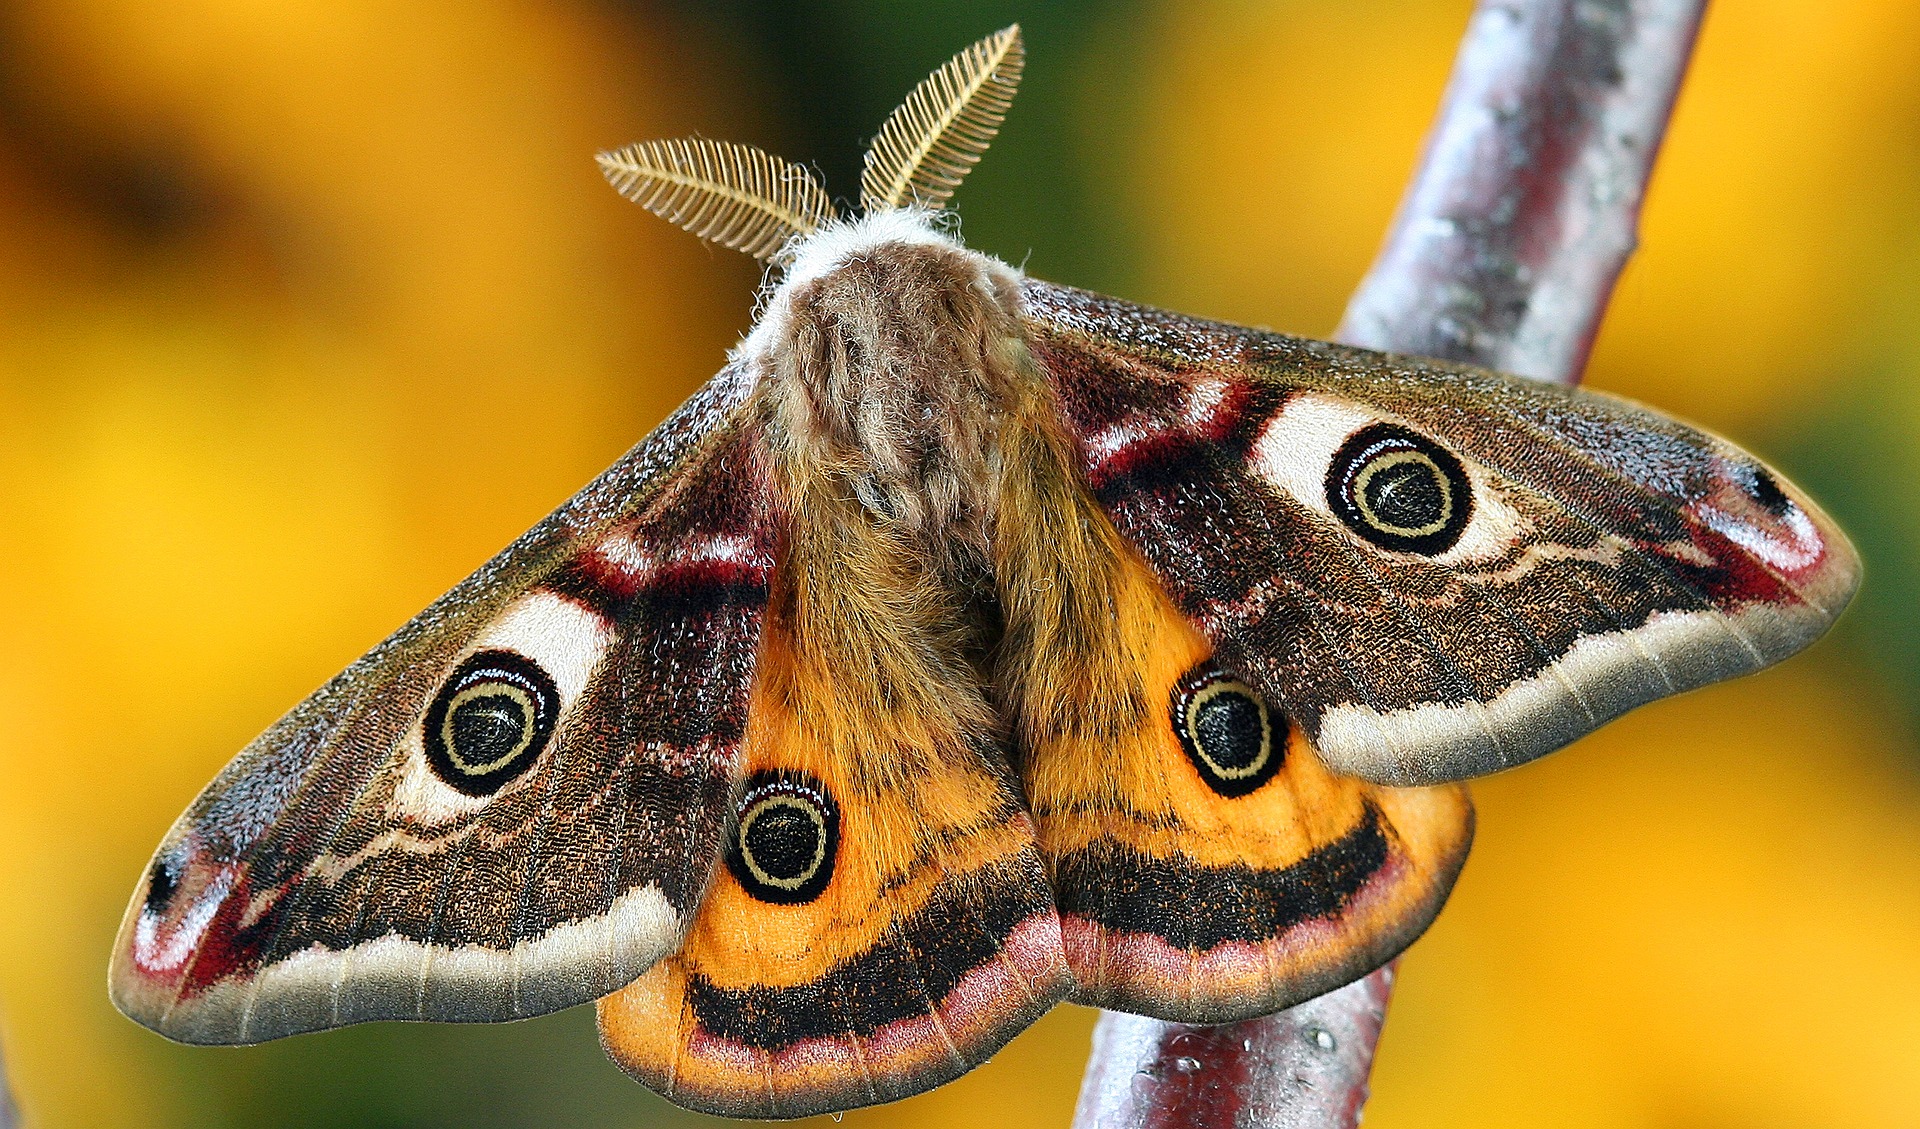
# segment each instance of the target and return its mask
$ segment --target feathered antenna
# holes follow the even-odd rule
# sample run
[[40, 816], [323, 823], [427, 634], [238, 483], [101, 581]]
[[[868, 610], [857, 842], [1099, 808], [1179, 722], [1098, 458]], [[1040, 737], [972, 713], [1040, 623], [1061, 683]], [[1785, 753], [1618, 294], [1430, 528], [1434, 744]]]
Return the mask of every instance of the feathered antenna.
[[606, 178], [620, 194], [702, 238], [767, 260], [772, 257], [795, 236], [808, 234], [837, 216], [826, 192], [805, 168], [748, 146], [700, 139], [645, 142], [598, 155], [597, 160]]
[[935, 209], [943, 205], [986, 149], [1006, 117], [1024, 66], [1024, 48], [1017, 23], [963, 50], [918, 85], [885, 122], [866, 155], [862, 181], [862, 205], [870, 213], [915, 203]]

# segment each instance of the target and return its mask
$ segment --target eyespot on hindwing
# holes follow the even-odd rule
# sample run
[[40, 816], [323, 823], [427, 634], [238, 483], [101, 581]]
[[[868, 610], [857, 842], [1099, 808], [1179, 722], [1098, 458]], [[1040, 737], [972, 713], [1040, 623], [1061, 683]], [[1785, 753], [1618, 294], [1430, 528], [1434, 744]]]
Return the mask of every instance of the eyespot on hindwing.
[[801, 904], [817, 898], [830, 882], [838, 847], [839, 816], [836, 804], [823, 785], [806, 774], [775, 771], [758, 773], [749, 780], [738, 803], [735, 830], [727, 848], [726, 863], [733, 876], [753, 898], [777, 904]]
[[1176, 683], [1170, 697], [1170, 721], [1183, 750], [1209, 788], [1228, 798], [1248, 795], [1267, 783], [1283, 765], [1288, 731], [1285, 716], [1269, 709], [1259, 694], [1248, 685], [1228, 675], [1208, 660], [1193, 668]]

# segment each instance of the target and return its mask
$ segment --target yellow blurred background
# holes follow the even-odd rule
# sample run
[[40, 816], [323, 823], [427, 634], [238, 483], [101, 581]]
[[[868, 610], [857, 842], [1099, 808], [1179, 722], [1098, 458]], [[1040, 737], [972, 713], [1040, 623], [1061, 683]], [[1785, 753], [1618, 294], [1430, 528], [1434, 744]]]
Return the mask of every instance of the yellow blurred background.
[[[174, 1047], [113, 1013], [103, 987], [112, 930], [150, 849], [193, 793], [255, 732], [582, 484], [709, 375], [748, 319], [756, 270], [617, 200], [590, 155], [634, 139], [694, 133], [756, 143], [821, 167], [840, 196], [853, 192], [860, 141], [914, 81], [966, 42], [1017, 17], [1029, 33], [1029, 79], [1000, 142], [957, 201], [969, 241], [1045, 277], [1204, 314], [1324, 336], [1371, 258], [1419, 149], [1471, 5], [1465, 0], [1052, 0], [1042, 3], [563, 0], [0, 0], [0, 1048], [32, 1126], [633, 1126], [696, 1121], [630, 1083], [599, 1056], [587, 1010], [499, 1028], [378, 1025], [239, 1050]], [[1380, 1054], [1367, 1125], [1705, 1128], [1920, 1125], [1920, 280], [1920, 7], [1907, 0], [1742, 0], [1713, 10], [1653, 187], [1642, 244], [1604, 329], [1590, 380], [1696, 419], [1765, 453], [1828, 502], [1867, 554], [1869, 585], [1836, 636], [1774, 672], [1644, 709], [1557, 757], [1479, 784], [1480, 841], [1451, 905], [1407, 959]], [[1093, 1013], [1062, 1007], [968, 1078], [922, 1098], [846, 1116], [854, 1126], [1066, 1125]]]

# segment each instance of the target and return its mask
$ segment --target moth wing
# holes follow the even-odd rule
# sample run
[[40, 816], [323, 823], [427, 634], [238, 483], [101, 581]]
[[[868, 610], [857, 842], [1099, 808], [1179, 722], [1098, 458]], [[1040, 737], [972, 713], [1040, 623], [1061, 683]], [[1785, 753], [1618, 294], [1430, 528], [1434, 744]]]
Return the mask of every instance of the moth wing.
[[1858, 560], [1842, 533], [1799, 491], [1732, 444], [1617, 399], [1464, 367], [1348, 348], [1202, 321], [1034, 281], [1025, 287], [1032, 350], [1054, 389], [1092, 494], [1185, 614], [1217, 648], [1220, 660], [1295, 720], [1332, 769], [1395, 785], [1437, 783], [1495, 771], [1550, 752], [1639, 704], [1765, 666], [1804, 648], [1828, 628], [1858, 585]]
[[1467, 856], [1474, 826], [1465, 784], [1396, 789], [1329, 772], [1296, 724], [1213, 658], [1213, 646], [1190, 625], [1136, 556], [1120, 548], [1112, 604], [1118, 654], [1128, 656], [1130, 680], [1144, 689], [1145, 710], [1096, 710], [1121, 724], [1051, 725], [1033, 738], [1022, 761], [1024, 786], [1052, 881], [1077, 1003], [1188, 1023], [1217, 1024], [1270, 1014], [1348, 983], [1390, 960], [1422, 933], [1443, 905]]
[[952, 726], [889, 715], [838, 670], [785, 631], [778, 611], [769, 616], [748, 731], [745, 780], [726, 856], [680, 950], [598, 1005], [602, 1042], [610, 1057], [636, 1078], [683, 1107], [732, 1117], [791, 1118], [895, 1100], [930, 1089], [974, 1067], [1063, 998], [1071, 987], [1048, 883], [1016, 782], [988, 731], [960, 726], [958, 744], [938, 737]]
[[109, 980], [120, 1010], [171, 1039], [201, 1043], [245, 1043], [371, 1019], [496, 1021], [540, 1014], [596, 998], [629, 982], [677, 944], [716, 858], [737, 760], [775, 536], [776, 510], [742, 406], [749, 390], [745, 373], [729, 368], [583, 491], [260, 735], [207, 787], [165, 838], [134, 896], [119, 933]]

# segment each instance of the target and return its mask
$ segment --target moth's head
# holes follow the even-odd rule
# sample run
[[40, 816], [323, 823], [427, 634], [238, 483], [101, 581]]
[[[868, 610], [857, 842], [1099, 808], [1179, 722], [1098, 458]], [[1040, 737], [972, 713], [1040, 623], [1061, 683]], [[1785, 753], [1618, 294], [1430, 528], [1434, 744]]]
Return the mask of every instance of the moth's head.
[[644, 142], [598, 156], [602, 171], [621, 194], [707, 240], [748, 253], [785, 269], [790, 279], [843, 259], [850, 246], [898, 236], [894, 241], [915, 242], [939, 238], [933, 219], [989, 145], [1011, 104], [1025, 61], [1018, 25], [1012, 25], [960, 52], [916, 87], [885, 122], [867, 152], [861, 183], [861, 217], [843, 223], [822, 185], [806, 168], [748, 146], [698, 139]]

